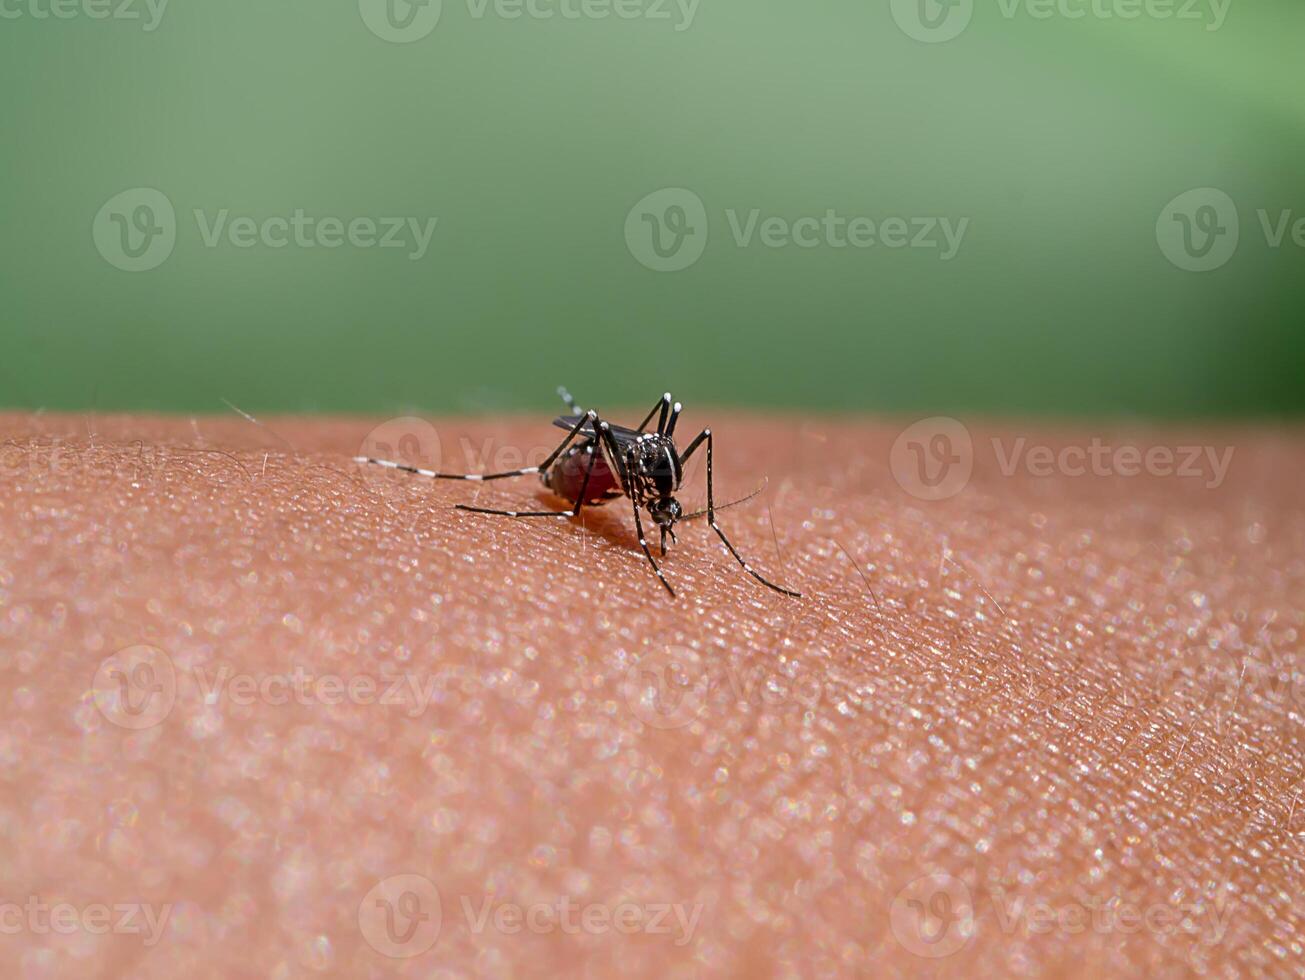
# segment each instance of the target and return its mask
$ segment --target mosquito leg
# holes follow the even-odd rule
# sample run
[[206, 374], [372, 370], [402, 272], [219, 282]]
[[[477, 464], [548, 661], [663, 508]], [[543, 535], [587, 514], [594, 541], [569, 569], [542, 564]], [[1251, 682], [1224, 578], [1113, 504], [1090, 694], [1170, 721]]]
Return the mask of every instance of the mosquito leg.
[[669, 437], [673, 436], [680, 413], [683, 405], [679, 402], [675, 402], [670, 413], [669, 419], [663, 430], [665, 435]]
[[366, 457], [354, 457], [353, 462], [371, 464], [433, 479], [457, 480], [478, 482], [510, 478], [538, 473], [547, 470], [565, 450], [585, 425], [598, 418], [593, 411], [581, 416], [564, 440], [540, 465], [491, 474], [452, 474], [417, 468], [396, 462]]
[[617, 475], [627, 496], [631, 498], [637, 537], [641, 548], [656, 575], [671, 597], [675, 598], [675, 592], [660, 569], [649, 548], [642, 526], [640, 511], [640, 497], [638, 488], [633, 485], [623, 458], [607, 423], [597, 422], [596, 429], [616, 468]]
[[[710, 429], [705, 429], [691, 441], [679, 458], [681, 465], [685, 464], [700, 445], [711, 437]], [[710, 500], [710, 481], [708, 481], [709, 498]]]
[[630, 475], [625, 465], [625, 460], [610, 430], [610, 425], [598, 419], [595, 424], [595, 432], [600, 446], [608, 452], [608, 460], [617, 476], [622, 492], [633, 499], [635, 494]]
[[664, 394], [660, 400], [655, 404], [643, 421], [639, 426], [637, 431], [642, 432], [645, 430], [654, 417], [660, 413], [658, 428], [657, 432], [661, 433], [665, 425], [669, 408], [671, 404], [671, 395], [669, 392]]
[[574, 415], [584, 415], [585, 413], [576, 402], [567, 389], [563, 386], [558, 386], [557, 393]]
[[785, 588], [771, 582], [751, 567], [740, 555], [716, 520], [714, 502], [712, 452], [712, 434], [709, 428], [703, 430], [689, 445], [680, 458], [682, 466], [704, 440], [706, 444], [706, 470], [708, 522], [727, 548], [743, 569], [764, 585], [777, 592], [793, 597], [801, 597], [801, 593]]
[[638, 541], [654, 572], [671, 597], [675, 598], [675, 591], [668, 582], [653, 556], [650, 550], [642, 527], [638, 502], [632, 497], [633, 511]]
[[564, 520], [577, 516], [585, 504], [587, 488], [599, 454], [601, 450], [597, 445], [593, 447], [577, 497], [570, 510], [561, 512], [553, 510], [537, 511], [514, 511], [484, 508], [476, 506], [459, 504], [456, 509], [483, 514], [521, 518], [545, 518], [550, 517]]

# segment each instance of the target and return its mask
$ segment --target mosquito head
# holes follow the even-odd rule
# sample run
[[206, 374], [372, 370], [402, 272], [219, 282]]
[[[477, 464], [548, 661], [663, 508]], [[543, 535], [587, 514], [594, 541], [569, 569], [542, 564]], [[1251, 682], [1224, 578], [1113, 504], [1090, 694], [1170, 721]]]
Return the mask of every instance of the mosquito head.
[[655, 524], [660, 529], [660, 549], [662, 556], [666, 555], [666, 542], [668, 535], [672, 542], [677, 542], [673, 528], [675, 524], [682, 516], [683, 512], [680, 503], [673, 497], [667, 496], [655, 498], [647, 504], [647, 508]]
[[674, 497], [658, 497], [648, 503], [647, 508], [652, 519], [657, 526], [666, 530], [670, 531], [678, 520], [682, 517], [682, 507]]

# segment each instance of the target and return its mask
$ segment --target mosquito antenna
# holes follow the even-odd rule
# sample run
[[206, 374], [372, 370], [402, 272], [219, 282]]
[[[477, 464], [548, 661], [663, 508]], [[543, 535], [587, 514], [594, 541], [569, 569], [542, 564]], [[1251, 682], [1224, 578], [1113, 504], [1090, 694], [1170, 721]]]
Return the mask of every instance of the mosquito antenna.
[[[768, 487], [768, 479], [763, 479], [762, 483], [753, 491], [745, 496], [725, 504], [716, 505], [715, 510], [718, 512], [738, 506], [751, 500], [760, 495]], [[708, 512], [706, 508], [683, 515], [680, 519], [681, 521], [698, 519], [706, 516]]]

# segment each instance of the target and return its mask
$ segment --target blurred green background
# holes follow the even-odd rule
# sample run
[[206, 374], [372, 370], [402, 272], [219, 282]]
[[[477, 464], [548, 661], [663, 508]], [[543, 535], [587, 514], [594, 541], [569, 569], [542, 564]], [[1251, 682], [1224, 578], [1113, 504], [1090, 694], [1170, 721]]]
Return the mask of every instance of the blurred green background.
[[[1178, 417], [1299, 416], [1305, 406], [1305, 224], [1305, 82], [1305, 5], [1296, 0], [951, 0], [822, 0], [531, 0], [443, 0], [442, 6], [380, 0], [0, 0], [0, 215], [0, 404], [28, 408], [224, 412], [223, 397], [252, 412], [552, 409], [556, 384], [567, 383], [586, 405], [644, 404], [668, 387], [689, 403], [864, 411]], [[828, 213], [874, 221], [876, 245], [841, 248], [811, 221], [797, 227], [809, 247], [779, 244], [789, 223]], [[958, 247], [888, 247], [900, 217], [914, 240], [923, 218], [967, 223]], [[364, 221], [438, 218], [424, 255], [408, 223], [397, 248], [380, 248]], [[340, 246], [301, 245], [277, 222], [301, 211], [319, 233]]]

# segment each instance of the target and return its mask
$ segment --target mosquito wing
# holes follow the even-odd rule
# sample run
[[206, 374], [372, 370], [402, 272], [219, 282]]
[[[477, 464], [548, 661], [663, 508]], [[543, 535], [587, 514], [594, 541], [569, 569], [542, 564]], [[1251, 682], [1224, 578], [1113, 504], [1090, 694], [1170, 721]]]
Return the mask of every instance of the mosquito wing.
[[[610, 432], [619, 448], [623, 448], [632, 443], [642, 434], [638, 431], [608, 422]], [[556, 427], [569, 431], [574, 428], [582, 417], [578, 415], [556, 417], [553, 423]], [[590, 437], [595, 434], [591, 422], [586, 422], [579, 432]]]

